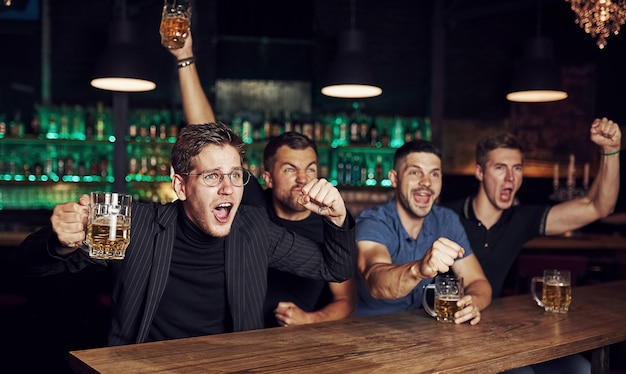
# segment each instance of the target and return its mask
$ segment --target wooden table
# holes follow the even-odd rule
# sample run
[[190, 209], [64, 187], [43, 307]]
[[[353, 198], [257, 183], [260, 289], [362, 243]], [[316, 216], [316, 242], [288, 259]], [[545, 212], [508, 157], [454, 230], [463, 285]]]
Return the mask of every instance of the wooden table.
[[495, 300], [483, 314], [481, 323], [475, 326], [438, 323], [422, 310], [309, 325], [269, 329], [70, 352], [70, 365], [77, 373], [153, 373], [157, 372], [180, 373], [232, 373], [236, 372], [281, 373], [492, 373], [592, 350], [593, 373], [608, 373], [608, 346], [626, 340], [626, 324], [623, 319], [626, 308], [626, 280], [598, 285], [574, 288], [572, 305], [568, 314], [556, 315], [543, 312], [527, 294]]

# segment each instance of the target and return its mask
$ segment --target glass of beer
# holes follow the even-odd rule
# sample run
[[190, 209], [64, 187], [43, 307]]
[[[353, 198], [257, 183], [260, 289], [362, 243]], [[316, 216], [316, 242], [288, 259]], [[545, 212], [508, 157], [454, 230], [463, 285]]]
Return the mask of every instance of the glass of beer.
[[[563, 313], [567, 313], [571, 302], [571, 275], [569, 270], [553, 269], [548, 269], [543, 271], [543, 277], [533, 277], [531, 280], [531, 290], [533, 298], [540, 307], [543, 307], [546, 312]], [[537, 283], [543, 283], [542, 288], [542, 295], [541, 299], [537, 296], [536, 287]]]
[[130, 240], [131, 207], [132, 199], [131, 195], [107, 192], [91, 192], [90, 197], [86, 239], [85, 243], [88, 247], [90, 257], [100, 259], [112, 260], [123, 259]]
[[162, 13], [162, 17], [160, 27], [161, 42], [164, 47], [171, 49], [175, 49], [182, 48], [189, 32], [192, 11], [191, 0], [165, 0]]
[[[457, 303], [464, 295], [464, 291], [463, 278], [447, 274], [443, 274], [435, 277], [434, 283], [427, 285], [424, 289], [422, 296], [422, 303], [425, 310], [428, 314], [436, 318], [438, 322], [454, 323], [454, 313], [460, 310]], [[427, 289], [434, 289], [434, 310], [429, 304], [427, 300]]]

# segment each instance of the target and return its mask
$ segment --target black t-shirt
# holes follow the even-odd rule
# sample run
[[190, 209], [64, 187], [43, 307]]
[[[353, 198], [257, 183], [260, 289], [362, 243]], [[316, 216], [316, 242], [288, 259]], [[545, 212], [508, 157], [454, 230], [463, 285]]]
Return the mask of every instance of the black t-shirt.
[[[279, 326], [273, 312], [279, 301], [287, 301], [295, 303], [298, 307], [307, 312], [312, 312], [325, 306], [332, 300], [327, 282], [305, 278], [289, 273], [270, 268], [268, 272], [268, 290], [264, 307], [265, 327], [274, 327]], [[297, 221], [292, 221], [279, 218], [269, 202], [267, 208], [271, 220], [276, 223], [290, 230], [321, 244], [323, 240], [323, 217], [313, 213], [303, 220]], [[265, 198], [270, 202], [272, 198], [270, 189], [267, 189]]]
[[517, 205], [505, 210], [496, 224], [488, 230], [483, 225], [476, 217], [472, 205], [472, 197], [446, 203], [442, 205], [451, 209], [459, 215], [473, 251], [482, 267], [485, 274], [492, 287], [494, 297], [500, 297], [508, 272], [516, 260], [526, 242], [535, 237], [545, 235], [545, 228], [549, 205]]
[[195, 224], [190, 221], [182, 210], [182, 205], [178, 217], [178, 223], [172, 256], [168, 280], [149, 333], [148, 341], [152, 341], [215, 334], [233, 331], [231, 314], [227, 302], [225, 278], [224, 238], [216, 238], [202, 232]]

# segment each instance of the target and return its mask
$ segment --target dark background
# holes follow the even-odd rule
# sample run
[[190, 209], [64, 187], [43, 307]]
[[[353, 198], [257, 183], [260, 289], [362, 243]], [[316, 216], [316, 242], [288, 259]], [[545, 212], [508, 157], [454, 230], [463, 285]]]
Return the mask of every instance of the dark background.
[[[525, 41], [538, 34], [554, 39], [557, 60], [562, 67], [592, 66], [596, 73], [592, 111], [588, 117], [605, 116], [623, 122], [625, 48], [626, 40], [623, 35], [611, 36], [605, 49], [601, 51], [595, 44], [595, 40], [576, 25], [574, 14], [565, 0], [419, 0], [391, 0], [387, 1], [355, 0], [355, 26], [368, 34], [368, 51], [383, 89], [383, 96], [362, 101], [366, 110], [373, 114], [393, 114], [427, 116], [431, 114], [432, 68], [436, 65], [444, 68], [444, 79], [433, 83], [443, 91], [443, 118], [469, 119], [507, 119], [512, 107], [504, 98], [516, 67], [523, 55]], [[201, 77], [207, 92], [212, 96], [214, 81], [222, 78], [307, 80], [312, 82], [314, 111], [349, 107], [349, 100], [327, 98], [320, 94], [321, 83], [335, 54], [338, 32], [350, 27], [351, 2], [347, 0], [277, 0], [261, 2], [250, 0], [204, 0], [195, 2], [192, 29]], [[90, 77], [108, 39], [109, 23], [119, 15], [113, 0], [73, 0], [53, 1], [49, 2], [50, 28], [50, 99], [55, 106], [63, 103], [91, 105], [99, 99], [110, 105], [111, 93], [89, 87]], [[0, 112], [11, 116], [15, 108], [21, 108], [26, 118], [32, 113], [33, 103], [42, 101], [41, 53], [42, 47], [41, 0], [13, 0], [14, 11], [33, 3], [40, 6], [32, 20], [7, 18], [7, 11], [0, 6], [0, 36], [4, 47], [0, 64]], [[138, 45], [147, 60], [146, 69], [152, 71], [157, 81], [156, 91], [131, 95], [130, 106], [177, 106], [179, 102], [173, 58], [159, 44], [158, 27], [162, 2], [158, 0], [127, 0], [127, 17], [139, 25]], [[433, 40], [444, 47], [444, 58], [433, 58]], [[441, 16], [433, 15], [438, 6]]]

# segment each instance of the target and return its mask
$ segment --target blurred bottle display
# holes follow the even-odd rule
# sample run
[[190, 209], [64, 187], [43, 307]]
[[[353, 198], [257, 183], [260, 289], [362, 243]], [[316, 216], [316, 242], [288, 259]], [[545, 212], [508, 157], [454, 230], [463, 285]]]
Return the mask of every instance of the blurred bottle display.
[[[0, 115], [0, 209], [51, 208], [60, 202], [75, 200], [83, 193], [96, 189], [109, 190], [113, 181], [113, 138], [112, 109], [99, 102], [91, 106], [63, 104], [59, 106], [35, 104], [31, 119], [26, 127], [20, 111]], [[431, 139], [430, 118], [368, 115], [358, 108], [352, 113], [343, 112], [316, 114], [274, 110], [244, 111], [223, 116], [219, 115], [248, 145], [245, 161], [246, 166], [263, 185], [263, 149], [268, 140], [287, 131], [301, 132], [317, 143], [319, 159], [318, 175], [339, 186], [372, 187], [389, 187], [388, 172], [393, 163], [393, 154], [396, 148], [413, 139]], [[165, 202], [175, 198], [171, 190], [171, 167], [169, 161], [171, 149], [181, 127], [186, 124], [182, 110], [139, 108], [129, 110], [127, 134], [124, 138], [128, 166], [126, 178], [127, 187], [138, 200]]]

